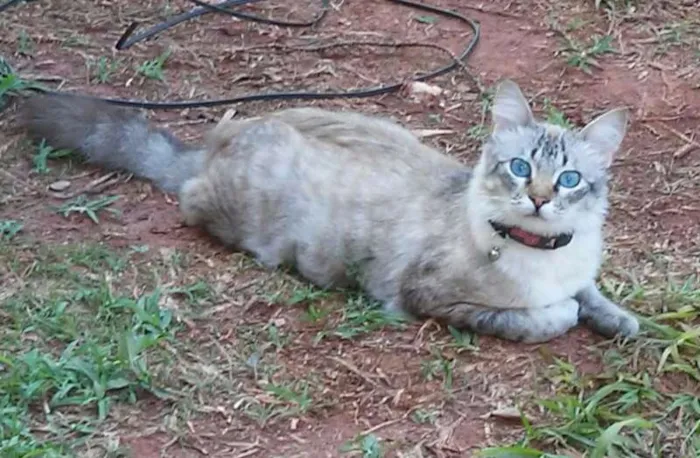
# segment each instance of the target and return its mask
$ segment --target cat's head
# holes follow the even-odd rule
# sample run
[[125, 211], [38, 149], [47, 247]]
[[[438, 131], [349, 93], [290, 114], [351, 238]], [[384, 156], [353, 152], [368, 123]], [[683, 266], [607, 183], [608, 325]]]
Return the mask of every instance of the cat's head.
[[626, 132], [628, 110], [624, 108], [614, 109], [600, 116], [581, 129], [569, 129], [535, 119], [527, 101], [515, 82], [506, 80], [498, 86], [492, 105], [492, 132], [484, 146], [477, 173], [480, 184], [479, 199], [485, 199], [491, 217], [507, 223], [540, 232], [571, 231], [593, 222], [602, 221], [607, 207], [607, 190], [608, 170]]

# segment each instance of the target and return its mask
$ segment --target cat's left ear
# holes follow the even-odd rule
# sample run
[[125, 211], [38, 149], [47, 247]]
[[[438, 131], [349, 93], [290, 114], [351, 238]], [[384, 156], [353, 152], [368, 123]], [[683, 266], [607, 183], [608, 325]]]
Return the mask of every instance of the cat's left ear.
[[530, 125], [533, 123], [533, 116], [527, 100], [516, 83], [510, 80], [504, 80], [497, 87], [492, 106], [492, 114], [493, 128], [494, 132], [498, 132]]
[[587, 142], [602, 156], [605, 167], [609, 167], [625, 136], [629, 117], [629, 109], [623, 107], [611, 110], [599, 116], [584, 127], [581, 131], [582, 138]]

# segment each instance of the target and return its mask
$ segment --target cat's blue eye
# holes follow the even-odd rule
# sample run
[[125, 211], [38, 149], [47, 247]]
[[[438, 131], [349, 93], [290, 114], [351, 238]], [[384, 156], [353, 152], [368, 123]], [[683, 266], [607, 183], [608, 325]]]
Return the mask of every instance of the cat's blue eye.
[[564, 171], [559, 177], [557, 181], [560, 186], [567, 188], [574, 188], [579, 184], [581, 180], [581, 176], [579, 172], [575, 171]]
[[530, 164], [526, 161], [522, 159], [518, 158], [513, 158], [510, 163], [510, 167], [511, 171], [515, 176], [523, 178], [528, 178], [531, 174], [531, 168]]

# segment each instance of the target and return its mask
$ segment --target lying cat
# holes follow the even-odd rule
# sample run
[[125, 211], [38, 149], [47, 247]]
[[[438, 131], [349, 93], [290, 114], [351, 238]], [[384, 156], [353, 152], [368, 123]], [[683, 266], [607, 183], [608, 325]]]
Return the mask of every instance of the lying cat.
[[497, 89], [492, 108], [493, 128], [474, 170], [420, 142], [410, 131], [388, 120], [359, 114], [310, 108], [287, 109], [249, 120], [222, 120], [209, 134], [207, 149], [189, 148], [166, 132], [149, 127], [144, 117], [130, 110], [88, 99], [70, 96], [35, 96], [25, 104], [24, 121], [33, 139], [45, 138], [52, 147], [79, 150], [88, 161], [109, 169], [126, 169], [168, 191], [178, 191], [183, 215], [188, 225], [200, 225], [226, 244], [250, 253], [270, 268], [286, 264], [295, 266], [302, 276], [321, 287], [345, 287], [357, 284], [391, 310], [419, 317], [433, 317], [465, 330], [528, 343], [541, 342], [557, 337], [581, 321], [604, 336], [634, 336], [640, 328], [635, 317], [604, 297], [594, 283], [602, 256], [602, 228], [607, 208], [607, 171], [625, 135], [628, 115], [625, 109], [610, 110], [580, 130], [570, 130], [536, 120], [517, 84], [504, 80]]

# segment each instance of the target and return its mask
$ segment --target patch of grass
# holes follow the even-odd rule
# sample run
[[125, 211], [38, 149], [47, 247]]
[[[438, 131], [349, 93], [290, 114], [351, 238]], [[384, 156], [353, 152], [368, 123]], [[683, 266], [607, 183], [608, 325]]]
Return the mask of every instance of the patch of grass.
[[581, 42], [573, 38], [567, 34], [563, 33], [565, 44], [558, 52], [566, 58], [567, 65], [575, 67], [588, 74], [592, 73], [591, 67], [601, 67], [597, 59], [601, 56], [610, 53], [616, 52], [611, 43], [613, 37], [609, 35], [601, 36], [594, 36], [586, 43]]
[[472, 139], [479, 142], [483, 141], [489, 134], [490, 130], [487, 126], [487, 119], [493, 103], [493, 99], [495, 95], [495, 87], [491, 87], [483, 90], [480, 94], [478, 101], [480, 108], [480, 123], [471, 127], [467, 130], [467, 136]]
[[[181, 295], [185, 297], [190, 305], [199, 305], [203, 302], [211, 299], [214, 293], [210, 285], [205, 280], [200, 280], [192, 284], [179, 287], [174, 287], [169, 290], [170, 295]], [[173, 260], [171, 257], [171, 262], [177, 265], [178, 259]]]
[[271, 394], [277, 399], [294, 407], [291, 414], [297, 414], [307, 412], [312, 404], [312, 399], [309, 393], [309, 386], [307, 382], [301, 381], [285, 384], [270, 383], [265, 387], [265, 391]]
[[40, 174], [46, 174], [51, 170], [48, 166], [48, 159], [58, 159], [67, 157], [73, 155], [73, 151], [66, 149], [55, 149], [46, 143], [46, 142], [43, 138], [37, 147], [37, 151], [32, 159], [34, 171]]
[[172, 53], [170, 49], [168, 49], [154, 59], [145, 61], [136, 68], [137, 73], [146, 77], [146, 78], [164, 81], [164, 66], [167, 60]]
[[313, 302], [323, 298], [327, 298], [329, 296], [329, 292], [318, 288], [311, 285], [304, 285], [304, 286], [293, 289], [291, 296], [287, 299], [286, 304], [289, 305], [294, 305], [309, 302]]
[[32, 56], [35, 46], [33, 41], [26, 31], [25, 29], [21, 29], [18, 36], [17, 45], [17, 53], [23, 55], [28, 56]]
[[[646, 449], [646, 440], [650, 437], [643, 434], [653, 428], [654, 424], [637, 415], [645, 393], [653, 398], [653, 390], [623, 381], [605, 385], [589, 395], [584, 390], [570, 395], [562, 395], [552, 399], [541, 401], [540, 405], [544, 407], [546, 412], [557, 417], [559, 421], [548, 425], [536, 426], [526, 425], [528, 443], [540, 441], [559, 447], [572, 446], [589, 450], [592, 456], [600, 457], [609, 456], [640, 456]], [[621, 434], [623, 427], [629, 434]]]
[[439, 416], [439, 411], [435, 410], [427, 410], [419, 408], [413, 411], [410, 416], [411, 420], [418, 424], [428, 424], [433, 425]]
[[0, 220], [0, 240], [7, 241], [11, 240], [23, 229], [23, 225], [21, 222], [14, 220]]
[[307, 308], [302, 317], [306, 321], [313, 323], [316, 323], [322, 321], [330, 315], [331, 311], [329, 308], [323, 308], [319, 307], [314, 304], [309, 304]]
[[646, 337], [638, 340], [635, 350], [638, 359], [642, 355], [649, 361], [654, 361], [654, 372], [659, 375], [664, 373], [683, 374], [700, 383], [700, 309], [697, 305], [700, 298], [700, 280], [693, 275], [680, 282], [670, 279], [663, 287], [653, 288], [642, 288], [638, 285], [624, 285], [628, 288], [617, 288], [622, 292], [632, 291], [626, 295], [628, 304], [658, 304], [653, 308], [657, 311], [652, 318], [641, 317], [642, 326], [646, 329]]
[[373, 434], [369, 434], [358, 437], [354, 440], [343, 445], [340, 451], [343, 453], [351, 453], [355, 454], [359, 453], [364, 458], [380, 458], [384, 456], [379, 439]]
[[547, 122], [564, 127], [569, 129], [574, 127], [573, 123], [567, 118], [565, 114], [554, 106], [549, 98], [545, 98], [543, 103], [546, 116], [545, 118]]
[[[99, 420], [105, 419], [115, 396], [127, 400], [135, 401], [138, 389], [150, 389], [152, 381], [144, 356], [145, 351], [157, 343], [161, 336], [150, 332], [144, 333], [142, 329], [161, 329], [169, 323], [161, 316], [153, 317], [150, 311], [138, 308], [143, 304], [133, 304], [134, 321], [146, 320], [125, 331], [113, 342], [104, 342], [102, 338], [71, 341], [58, 358], [49, 352], [34, 349], [6, 361], [8, 367], [3, 382], [3, 391], [10, 393], [17, 402], [29, 405], [43, 399], [48, 399], [48, 408], [54, 409], [66, 406], [95, 406]], [[60, 310], [61, 315], [66, 310]]]
[[425, 379], [429, 381], [436, 380], [441, 380], [444, 388], [448, 390], [452, 388], [456, 359], [446, 357], [441, 351], [435, 348], [431, 348], [432, 359], [421, 362], [421, 371]]
[[554, 454], [543, 452], [539, 450], [527, 447], [512, 446], [510, 447], [496, 447], [483, 450], [481, 452], [477, 452], [477, 457], [506, 458], [571, 458], [573, 455]]
[[120, 213], [118, 209], [108, 208], [121, 196], [105, 196], [89, 201], [85, 195], [81, 195], [57, 208], [57, 212], [66, 218], [73, 213], [83, 214], [96, 224], [100, 224], [97, 215], [98, 212], [105, 210], [115, 215]]
[[50, 441], [42, 440], [34, 435], [30, 429], [27, 410], [19, 406], [7, 395], [3, 395], [0, 399], [0, 455], [7, 457], [26, 457], [65, 458], [70, 457], [65, 447]]
[[266, 296], [269, 303], [277, 303], [282, 302], [286, 305], [290, 306], [307, 303], [310, 304], [320, 299], [326, 298], [330, 296], [331, 292], [319, 288], [314, 285], [302, 282], [300, 284], [294, 287], [290, 293], [286, 291], [280, 291]]
[[246, 396], [243, 400], [244, 406], [243, 410], [247, 416], [258, 423], [259, 425], [264, 426], [273, 419], [282, 419], [299, 416], [309, 411], [313, 406], [313, 402], [308, 381], [302, 380], [297, 381], [275, 382], [267, 382], [263, 387], [264, 396]]
[[400, 328], [404, 327], [404, 321], [401, 317], [386, 313], [382, 308], [381, 304], [375, 301], [372, 301], [364, 295], [359, 293], [349, 295], [340, 321], [333, 331], [322, 331], [319, 339], [328, 334], [334, 335], [343, 339], [352, 339], [360, 335], [366, 334], [387, 327]]
[[87, 62], [88, 70], [91, 75], [92, 81], [96, 81], [100, 84], [105, 84], [110, 82], [112, 76], [119, 67], [121, 63], [120, 60], [112, 60], [102, 56], [95, 60], [88, 60]]
[[63, 41], [62, 46], [65, 47], [87, 47], [90, 43], [90, 38], [80, 35], [76, 33], [72, 33]]
[[589, 21], [578, 18], [573, 18], [567, 23], [566, 27], [566, 31], [569, 32], [579, 30], [591, 22]]
[[478, 335], [470, 332], [458, 329], [452, 326], [448, 326], [448, 330], [454, 339], [453, 343], [450, 343], [445, 346], [447, 348], [456, 348], [459, 352], [465, 350], [474, 351], [478, 350]]
[[280, 330], [277, 325], [273, 323], [269, 323], [264, 329], [267, 333], [268, 340], [275, 348], [278, 351], [283, 348], [288, 341], [289, 337], [282, 334]]
[[514, 445], [515, 446], [497, 447], [491, 447], [478, 451], [476, 455], [477, 457], [490, 458], [567, 458], [572, 458], [568, 455], [549, 454], [533, 448]]
[[580, 386], [576, 391], [538, 402], [545, 412], [550, 422], [539, 420], [535, 426], [525, 417], [522, 418], [525, 434], [525, 438], [514, 446], [483, 450], [481, 456], [508, 456], [505, 452], [511, 452], [515, 456], [562, 456], [548, 454], [544, 451], [531, 446], [544, 445], [546, 449], [562, 451], [575, 449], [585, 451], [592, 457], [644, 457], [649, 443], [654, 437], [655, 424], [641, 416], [642, 409], [647, 403], [658, 401], [658, 394], [650, 388], [649, 381], [620, 380], [590, 391]]
[[476, 141], [480, 142], [484, 140], [488, 136], [489, 132], [488, 128], [485, 125], [481, 124], [480, 125], [476, 125], [469, 128], [467, 132], [468, 137]]
[[658, 44], [654, 51], [654, 57], [666, 55], [673, 47], [679, 47], [688, 46], [693, 48], [693, 50], [697, 50], [700, 42], [698, 38], [700, 35], [700, 25], [689, 21], [680, 21], [665, 25], [661, 30], [654, 30]]
[[19, 75], [16, 74], [8, 62], [0, 55], [0, 108], [4, 107], [8, 98], [23, 95], [27, 90], [35, 88], [42, 89], [44, 87], [36, 82], [22, 79]]
[[[105, 245], [97, 244], [86, 244], [82, 245], [62, 247], [48, 246], [42, 254], [42, 258], [43, 262], [37, 266], [36, 271], [62, 275], [69, 271], [68, 266], [80, 266], [92, 270], [102, 271], [106, 269], [116, 274], [121, 272], [126, 268], [127, 261], [122, 255], [113, 251]], [[79, 277], [73, 277], [77, 283]]]
[[[179, 328], [172, 311], [161, 307], [166, 290], [158, 288], [133, 296], [130, 289], [125, 295], [114, 280], [129, 261], [124, 256], [97, 245], [69, 245], [34, 249], [18, 245], [0, 252], [0, 260], [22, 280], [17, 289], [12, 289], [2, 300], [3, 322], [0, 331], [0, 455], [5, 456], [68, 456], [74, 440], [91, 434], [110, 414], [115, 403], [134, 403], [147, 392], [160, 397], [170, 396], [161, 385], [162, 365], [171, 357], [165, 349]], [[31, 432], [38, 428], [42, 433], [40, 440]]]

